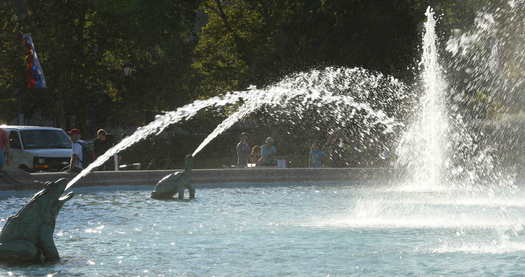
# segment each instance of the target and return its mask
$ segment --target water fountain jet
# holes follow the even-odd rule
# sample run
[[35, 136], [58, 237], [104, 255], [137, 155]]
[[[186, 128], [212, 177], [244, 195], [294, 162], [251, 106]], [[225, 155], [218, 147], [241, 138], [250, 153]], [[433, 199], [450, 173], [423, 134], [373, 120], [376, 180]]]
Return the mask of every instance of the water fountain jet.
[[422, 93], [416, 112], [415, 118], [403, 135], [398, 150], [398, 164], [405, 168], [406, 178], [405, 182], [408, 189], [423, 190], [431, 190], [440, 189], [445, 179], [444, 169], [448, 156], [448, 145], [449, 119], [445, 101], [446, 97], [447, 84], [443, 75], [443, 70], [439, 62], [438, 39], [435, 31], [436, 23], [433, 10], [429, 7], [426, 12], [427, 19], [423, 36], [423, 52], [420, 64], [422, 71], [421, 75]]
[[[402, 107], [395, 106], [407, 97], [404, 85], [396, 79], [378, 74], [372, 74], [363, 69], [355, 68], [351, 69], [343, 68], [328, 68], [322, 71], [314, 70], [309, 73], [301, 73], [285, 78], [280, 82], [267, 88], [261, 89], [251, 88], [245, 91], [234, 92], [223, 96], [214, 97], [207, 100], [200, 100], [163, 115], [159, 115], [157, 119], [145, 126], [140, 128], [130, 136], [125, 138], [97, 159], [68, 183], [67, 189], [94, 169], [102, 164], [115, 154], [127, 148], [151, 135], [159, 134], [170, 125], [191, 118], [201, 110], [207, 108], [216, 106], [223, 106], [236, 103], [242, 99], [245, 103], [235, 116], [221, 124], [194, 152], [193, 157], [208, 143], [221, 132], [232, 125], [244, 116], [258, 109], [263, 105], [283, 106], [299, 97], [306, 103], [319, 103], [344, 105], [361, 110], [365, 113], [365, 119], [369, 119], [376, 124], [381, 123], [388, 131], [400, 124], [394, 119], [398, 116], [390, 116], [382, 110], [390, 110], [390, 114], [402, 113]], [[338, 95], [346, 91], [351, 91], [352, 96]], [[374, 124], [363, 125], [365, 131]]]

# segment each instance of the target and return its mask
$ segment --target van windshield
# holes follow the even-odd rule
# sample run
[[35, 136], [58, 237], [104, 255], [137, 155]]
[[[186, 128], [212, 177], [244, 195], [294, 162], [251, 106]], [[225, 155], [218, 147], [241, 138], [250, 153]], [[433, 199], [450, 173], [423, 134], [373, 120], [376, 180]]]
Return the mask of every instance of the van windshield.
[[21, 138], [25, 149], [42, 149], [63, 148], [65, 149], [73, 147], [71, 141], [67, 135], [63, 132], [58, 130], [20, 130]]

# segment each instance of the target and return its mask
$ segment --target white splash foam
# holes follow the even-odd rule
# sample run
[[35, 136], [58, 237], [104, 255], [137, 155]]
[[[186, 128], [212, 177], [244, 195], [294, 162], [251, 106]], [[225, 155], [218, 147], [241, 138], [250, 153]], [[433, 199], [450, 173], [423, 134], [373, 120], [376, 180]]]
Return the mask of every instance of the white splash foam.
[[515, 242], [505, 241], [501, 242], [497, 241], [489, 241], [491, 242], [479, 243], [466, 243], [459, 245], [455, 245], [445, 244], [436, 248], [431, 250], [432, 253], [456, 253], [483, 254], [502, 254], [516, 252], [525, 252], [525, 242]]
[[447, 84], [443, 76], [442, 69], [439, 63], [439, 57], [437, 44], [438, 38], [435, 31], [436, 23], [433, 10], [429, 7], [426, 12], [427, 20], [425, 24], [425, 31], [423, 37], [423, 53], [420, 65], [423, 69], [421, 76], [423, 88], [423, 94], [420, 99], [417, 116], [403, 136], [398, 149], [398, 163], [407, 170], [406, 182], [409, 190], [413, 187], [424, 187], [424, 190], [434, 190], [443, 185], [443, 172], [448, 153], [447, 148], [447, 135], [449, 124], [445, 100]]

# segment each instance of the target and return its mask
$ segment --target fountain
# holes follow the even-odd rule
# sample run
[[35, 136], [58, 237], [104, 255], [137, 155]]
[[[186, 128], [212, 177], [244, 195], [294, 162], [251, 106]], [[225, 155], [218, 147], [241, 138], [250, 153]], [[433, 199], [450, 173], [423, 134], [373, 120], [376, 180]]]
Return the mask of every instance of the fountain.
[[[398, 104], [409, 102], [414, 96], [410, 90], [394, 79], [360, 69], [332, 68], [289, 76], [276, 85], [261, 89], [254, 88], [194, 103], [161, 116], [118, 144], [68, 186], [74, 185], [76, 181], [113, 154], [146, 137], [160, 132], [170, 124], [191, 118], [200, 110], [216, 106], [242, 103], [237, 110], [219, 125], [192, 154], [196, 156], [212, 140], [237, 122], [257, 111], [278, 115], [276, 120], [294, 120], [298, 125], [305, 117], [303, 112], [312, 113], [327, 121], [326, 129], [358, 127], [362, 145], [368, 146], [371, 141], [386, 149], [392, 145], [371, 140], [375, 135], [385, 133], [400, 141], [398, 152], [400, 164], [407, 166], [402, 183], [369, 183], [359, 181], [286, 183], [270, 187], [259, 184], [222, 184], [200, 191], [198, 201], [176, 203], [150, 200], [150, 186], [123, 189], [114, 187], [103, 190], [79, 187], [74, 190], [78, 195], [66, 208], [75, 214], [57, 228], [56, 236], [63, 262], [52, 266], [37, 266], [21, 268], [0, 268], [0, 275], [27, 275], [104, 276], [127, 275], [162, 276], [405, 276], [413, 275], [450, 276], [521, 275], [525, 268], [518, 260], [525, 249], [523, 226], [525, 219], [524, 191], [513, 184], [513, 175], [501, 170], [513, 160], [500, 152], [505, 141], [499, 134], [514, 134], [507, 129], [488, 130], [485, 122], [474, 121], [473, 111], [480, 111], [480, 103], [472, 103], [465, 88], [486, 88], [489, 103], [518, 101], [523, 79], [508, 71], [493, 77], [486, 69], [495, 64], [507, 69], [525, 65], [518, 52], [515, 60], [497, 60], [502, 52], [471, 46], [488, 42], [484, 34], [490, 34], [496, 38], [510, 29], [508, 23], [521, 24], [525, 2], [516, 0], [501, 4], [506, 8], [495, 13], [483, 12], [476, 22], [485, 29], [455, 36], [447, 45], [454, 59], [472, 61], [446, 64], [447, 52], [439, 54], [434, 28], [436, 23], [431, 9], [427, 10], [423, 47], [420, 100], [407, 127], [403, 125], [408, 108]], [[27, 195], [1, 196], [0, 220], [13, 213]], [[508, 53], [523, 41], [504, 35], [496, 50]], [[471, 68], [476, 61], [483, 62], [483, 58], [471, 59], [477, 53], [491, 53], [498, 62]], [[474, 83], [465, 85], [450, 78], [446, 83], [444, 67], [448, 77], [466, 73]], [[507, 89], [508, 95], [503, 97], [491, 88]], [[499, 34], [491, 33], [498, 25]]]
[[[169, 125], [192, 118], [201, 110], [206, 108], [223, 106], [236, 103], [243, 99], [246, 104], [216, 128], [191, 155], [194, 156], [201, 150], [214, 138], [226, 129], [230, 127], [242, 117], [260, 108], [264, 105], [283, 106], [300, 101], [305, 104], [321, 107], [329, 104], [333, 105], [333, 111], [342, 123], [349, 118], [357, 117], [356, 111], [362, 111], [365, 115], [359, 114], [362, 121], [363, 133], [369, 132], [371, 126], [380, 125], [384, 127], [383, 132], [390, 132], [402, 123], [395, 120], [396, 116], [390, 116], [382, 110], [386, 109], [395, 115], [403, 112], [403, 105], [397, 106], [406, 97], [404, 85], [392, 77], [386, 77], [381, 74], [371, 74], [362, 69], [328, 68], [323, 71], [314, 70], [310, 73], [297, 74], [284, 79], [279, 83], [264, 89], [249, 88], [245, 91], [233, 92], [228, 94], [194, 102], [171, 112], [158, 116], [155, 120], [124, 139], [93, 162], [68, 183], [66, 190], [76, 183], [79, 179], [87, 175], [95, 168], [101, 165], [115, 154], [127, 148], [153, 134], [159, 134]], [[349, 96], [341, 95], [333, 95], [334, 91], [341, 93], [353, 93]], [[342, 111], [351, 111], [348, 115]]]
[[[486, 42], [487, 38], [482, 38], [478, 31], [467, 39], [465, 34], [459, 38], [454, 37], [447, 43], [447, 50], [452, 53], [452, 59], [441, 61], [446, 65], [451, 85], [445, 79], [444, 70], [440, 63], [440, 58], [435, 31], [436, 22], [432, 10], [428, 8], [423, 45], [421, 82], [422, 93], [413, 120], [404, 134], [398, 148], [398, 163], [407, 173], [403, 187], [410, 190], [449, 190], [454, 188], [477, 191], [485, 191], [505, 187], [510, 189], [513, 185], [515, 167], [504, 163], [505, 158], [500, 156], [507, 151], [503, 146], [501, 133], [487, 134], [495, 130], [485, 129], [480, 111], [489, 104], [472, 96], [472, 91], [492, 90], [485, 82], [493, 78], [499, 81], [488, 81], [497, 86], [509, 82], [506, 77], [495, 77], [490, 74], [496, 70], [487, 70], [488, 63], [484, 60], [487, 54], [494, 55], [494, 49], [487, 52], [479, 51], [485, 47], [472, 47], [473, 41]], [[483, 26], [482, 30], [487, 31], [485, 21], [488, 14], [481, 14], [477, 24]], [[475, 76], [465, 86], [464, 72], [470, 72]], [[480, 80], [474, 81], [481, 74], [487, 74], [492, 77], [483, 77], [484, 82], [480, 84]], [[514, 83], [509, 91], [514, 91], [519, 84]], [[499, 93], [492, 92], [494, 97], [499, 97]], [[473, 65], [476, 69], [477, 74], [472, 72]], [[464, 71], [461, 75], [457, 71]]]
[[[517, 199], [524, 194], [515, 184], [515, 164], [506, 163], [509, 147], [516, 147], [516, 141], [502, 136], [513, 132], [507, 128], [496, 128], [488, 134], [486, 122], [475, 119], [483, 118], [478, 112], [490, 102], [502, 103], [506, 98], [509, 110], [516, 106], [511, 102], [516, 100], [516, 90], [522, 87], [522, 79], [508, 77], [509, 72], [500, 72], [494, 75], [498, 68], [504, 70], [505, 61], [520, 67], [524, 64], [522, 59], [507, 61], [501, 53], [515, 48], [516, 42], [513, 37], [499, 33], [504, 27], [496, 28], [502, 21], [509, 32], [508, 19], [520, 26], [519, 22], [523, 22], [524, 1], [509, 1], [506, 9], [498, 9], [496, 16], [480, 12], [475, 30], [453, 38], [448, 42], [447, 48], [455, 59], [448, 65], [455, 74], [464, 77], [468, 74], [473, 83], [466, 83], [462, 80], [452, 82], [451, 86], [447, 85], [439, 59], [434, 28], [436, 23], [431, 9], [427, 9], [427, 19], [423, 41], [422, 73], [421, 78], [423, 85], [419, 104], [416, 109], [414, 118], [401, 139], [398, 150], [399, 164], [405, 167], [405, 176], [400, 183], [387, 188], [370, 190], [362, 189], [350, 216], [344, 216], [322, 221], [315, 226], [344, 226], [350, 228], [386, 228], [444, 230], [455, 232], [451, 237], [439, 241], [440, 246], [428, 251], [439, 254], [463, 253], [462, 259], [472, 253], [482, 254], [491, 253], [504, 255], [523, 250], [522, 224], [525, 218], [523, 207]], [[478, 90], [483, 90], [489, 97], [481, 102], [471, 95]], [[502, 90], [510, 94], [499, 95]], [[524, 52], [519, 49], [518, 58]], [[487, 62], [488, 54], [492, 60]]]
[[91, 163], [91, 164], [71, 180], [66, 187], [66, 191], [81, 178], [90, 173], [94, 169], [102, 165], [114, 155], [153, 134], [159, 134], [166, 128], [171, 125], [181, 121], [190, 119], [201, 110], [207, 108], [215, 106], [223, 106], [231, 103], [235, 103], [244, 98], [248, 98], [250, 96], [249, 91], [240, 91], [227, 94], [228, 95], [213, 97], [206, 100], [199, 100], [182, 107], [174, 111], [159, 116], [147, 125], [139, 128], [131, 135], [125, 138]]
[[[270, 110], [274, 117], [282, 117], [281, 111], [288, 114], [304, 114], [313, 107], [319, 118], [329, 120], [340, 128], [346, 128], [353, 124], [360, 127], [361, 134], [369, 134], [373, 128], [380, 126], [383, 133], [392, 133], [398, 127], [402, 126], [401, 121], [394, 119], [400, 117], [404, 110], [404, 105], [395, 106], [409, 97], [405, 85], [390, 77], [385, 77], [380, 74], [376, 75], [371, 74], [362, 69], [328, 68], [322, 71], [314, 71], [307, 74], [299, 74], [286, 79], [270, 89], [265, 93], [258, 93], [220, 124], [204, 140], [195, 150], [192, 155], [196, 155], [215, 138], [239, 121], [258, 110], [265, 108]], [[291, 121], [299, 125], [302, 117]], [[327, 111], [325, 107], [331, 107]], [[388, 115], [385, 111], [389, 111]], [[353, 83], [358, 78], [357, 82]]]
[[405, 182], [413, 188], [422, 189], [438, 189], [446, 180], [444, 176], [445, 164], [448, 153], [447, 145], [449, 128], [448, 115], [445, 101], [447, 85], [444, 79], [440, 64], [437, 43], [437, 36], [435, 32], [436, 23], [433, 10], [429, 7], [426, 12], [427, 20], [425, 24], [425, 32], [423, 38], [423, 53], [420, 65], [423, 69], [421, 74], [422, 92], [415, 118], [402, 138], [398, 151], [399, 163], [406, 168], [409, 178]]

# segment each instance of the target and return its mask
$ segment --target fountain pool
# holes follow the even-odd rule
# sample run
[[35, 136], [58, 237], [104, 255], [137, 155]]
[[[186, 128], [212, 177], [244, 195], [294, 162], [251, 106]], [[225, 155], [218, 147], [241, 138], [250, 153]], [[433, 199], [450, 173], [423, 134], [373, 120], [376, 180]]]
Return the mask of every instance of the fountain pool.
[[[198, 200], [192, 202], [158, 201], [149, 199], [150, 187], [76, 188], [77, 196], [66, 204], [57, 221], [55, 240], [62, 256], [59, 264], [22, 267], [0, 267], [0, 276], [443, 276], [519, 276], [525, 269], [522, 259], [525, 248], [525, 235], [522, 230], [525, 215], [524, 192], [508, 194], [495, 192], [490, 195], [448, 190], [415, 192], [398, 190], [395, 186], [354, 185], [322, 183], [297, 186], [292, 183], [277, 187], [220, 188], [199, 190]], [[26, 192], [1, 194], [0, 226], [24, 204], [32, 194]]]

